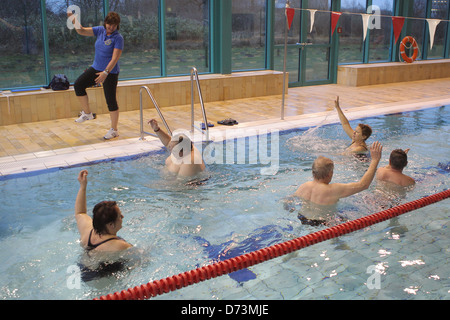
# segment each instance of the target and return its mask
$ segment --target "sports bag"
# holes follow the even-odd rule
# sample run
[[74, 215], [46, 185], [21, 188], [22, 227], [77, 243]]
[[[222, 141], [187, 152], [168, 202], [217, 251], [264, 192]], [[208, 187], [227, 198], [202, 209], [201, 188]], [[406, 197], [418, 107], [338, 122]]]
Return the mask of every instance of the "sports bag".
[[49, 85], [44, 87], [44, 88], [48, 89], [51, 88], [51, 89], [56, 91], [65, 90], [69, 89], [70, 85], [69, 81], [66, 75], [64, 74], [57, 74], [55, 75], [54, 75]]

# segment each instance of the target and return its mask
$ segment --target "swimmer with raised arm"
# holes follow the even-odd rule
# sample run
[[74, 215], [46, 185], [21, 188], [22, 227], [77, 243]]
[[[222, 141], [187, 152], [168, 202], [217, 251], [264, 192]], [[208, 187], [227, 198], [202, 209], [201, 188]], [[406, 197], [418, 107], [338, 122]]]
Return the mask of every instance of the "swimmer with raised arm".
[[338, 95], [335, 101], [335, 107], [339, 117], [340, 121], [345, 132], [350, 138], [352, 140], [352, 144], [348, 147], [345, 152], [349, 154], [364, 154], [368, 153], [368, 148], [366, 144], [366, 140], [371, 136], [372, 130], [370, 126], [362, 123], [358, 124], [355, 130], [351, 127], [348, 120], [342, 111], [339, 104], [339, 97]]
[[97, 204], [93, 210], [93, 218], [87, 215], [86, 192], [88, 180], [87, 181], [88, 170], [82, 170], [77, 177], [80, 185], [75, 204], [75, 216], [79, 232], [82, 247], [89, 251], [115, 252], [122, 251], [133, 246], [121, 238], [117, 236], [117, 232], [122, 228], [122, 222], [123, 216], [115, 201], [104, 201]]
[[[334, 167], [334, 163], [331, 159], [321, 156], [314, 161], [312, 168], [313, 180], [302, 184], [293, 195], [305, 200], [309, 207], [314, 208], [314, 210], [306, 210], [299, 214], [299, 218], [304, 224], [317, 225], [326, 223], [327, 216], [323, 212], [330, 212], [329, 208], [336, 205], [339, 199], [353, 195], [364, 190], [368, 189], [376, 173], [377, 167], [381, 158], [382, 150], [382, 146], [378, 141], [373, 143], [370, 148], [371, 160], [369, 167], [363, 176], [358, 182], [348, 183], [331, 183]], [[328, 210], [320, 210], [324, 208]]]
[[187, 177], [194, 176], [204, 171], [206, 167], [201, 153], [193, 144], [189, 137], [181, 133], [172, 135], [172, 137], [167, 133], [161, 129], [155, 119], [148, 120], [148, 122], [164, 146], [170, 151], [170, 155], [165, 162], [167, 169], [171, 172], [180, 176]]

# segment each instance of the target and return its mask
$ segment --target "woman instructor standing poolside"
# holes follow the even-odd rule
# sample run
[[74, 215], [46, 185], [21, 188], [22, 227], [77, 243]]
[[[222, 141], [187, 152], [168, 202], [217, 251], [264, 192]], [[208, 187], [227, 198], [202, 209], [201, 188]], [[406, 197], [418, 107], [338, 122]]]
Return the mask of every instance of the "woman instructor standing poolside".
[[[82, 110], [81, 116], [75, 122], [80, 123], [85, 121], [95, 119], [90, 109], [88, 97], [85, 89], [96, 84], [102, 84], [111, 119], [111, 128], [104, 137], [104, 139], [111, 139], [119, 136], [118, 131], [119, 108], [117, 102], [116, 93], [120, 68], [118, 63], [124, 46], [124, 40], [122, 36], [118, 31], [120, 27], [120, 16], [114, 12], [109, 12], [104, 21], [104, 25], [90, 28], [82, 27], [76, 17], [71, 18], [76, 30], [78, 34], [85, 36], [93, 36], [97, 37], [95, 44], [95, 52], [94, 63], [83, 74], [79, 76], [74, 85], [75, 92], [81, 104]], [[68, 12], [68, 17], [72, 16], [73, 12]]]

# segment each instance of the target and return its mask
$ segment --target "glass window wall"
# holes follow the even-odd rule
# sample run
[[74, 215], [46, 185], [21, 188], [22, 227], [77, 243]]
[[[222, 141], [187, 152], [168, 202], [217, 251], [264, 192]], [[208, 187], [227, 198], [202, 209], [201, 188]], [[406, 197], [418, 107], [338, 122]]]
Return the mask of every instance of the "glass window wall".
[[40, 8], [40, 2], [33, 0], [26, 0], [22, 1], [12, 0], [4, 0], [0, 2], [0, 68], [1, 72], [0, 83], [0, 88], [23, 87], [45, 84], [45, 66], [43, 57], [42, 36], [42, 24]]
[[161, 64], [159, 42], [159, 17], [158, 12], [159, 4], [159, 0], [130, 0], [126, 1], [110, 1], [110, 11], [115, 11], [119, 13], [121, 17], [121, 21], [120, 32], [124, 38], [124, 49], [120, 61], [121, 68], [120, 75], [120, 79], [156, 77], [161, 75]]
[[370, 21], [371, 25], [368, 31], [369, 47], [369, 62], [381, 62], [390, 60], [390, 49], [392, 30], [392, 23], [393, 9], [394, 9], [392, 1], [378, 0], [372, 0], [372, 12], [369, 12], [380, 17], [373, 16], [372, 19], [380, 19]]
[[74, 28], [69, 29], [67, 23], [67, 10], [68, 6], [75, 5], [79, 8], [79, 12], [74, 13], [78, 15], [80, 23], [84, 27], [91, 27], [103, 25], [103, 5], [102, 0], [88, 1], [69, 1], [47, 0], [46, 5], [47, 26], [49, 49], [50, 74], [65, 74], [72, 84], [83, 71], [93, 64], [95, 49], [95, 37], [91, 37], [79, 35]]
[[210, 68], [209, 21], [210, 21], [209, 14], [209, 0], [166, 0], [165, 26], [166, 30], [166, 51], [167, 75], [189, 74], [192, 67], [196, 67], [199, 73], [204, 72], [209, 72]]
[[[446, 35], [448, 28], [448, 21], [441, 21], [437, 26], [435, 31], [434, 42], [433, 46], [430, 51], [430, 46], [428, 46], [428, 58], [444, 58], [445, 49]], [[448, 0], [441, 0], [437, 1], [432, 1], [431, 14], [431, 19], [439, 19], [448, 20], [448, 15], [449, 5], [450, 1]]]
[[264, 69], [266, 64], [265, 62], [266, 28], [266, 0], [254, 0], [248, 1], [232, 0], [232, 71], [245, 70]]
[[[342, 29], [342, 33], [339, 34], [339, 54], [338, 63], [362, 63], [364, 50], [363, 40], [362, 19], [360, 14], [342, 14], [339, 20], [339, 24]], [[341, 11], [344, 13], [366, 13], [366, 0], [341, 0]]]
[[[105, 6], [121, 15], [121, 32], [125, 40], [125, 46], [121, 59], [120, 80], [188, 74], [193, 65], [202, 73], [211, 72], [210, 41], [221, 42], [210, 38], [211, 23], [220, 25], [220, 21], [211, 21], [210, 4], [220, 0], [23, 0], [1, 0], [0, 5], [0, 66], [2, 73], [0, 80], [0, 89], [38, 87], [48, 84], [48, 76], [59, 73], [65, 73], [72, 83], [93, 62], [95, 38], [79, 36], [75, 30], [67, 27], [67, 6], [76, 5], [80, 7], [81, 24], [88, 27], [102, 25]], [[398, 57], [391, 57], [392, 46], [392, 16], [416, 17], [421, 19], [406, 19], [402, 34], [412, 35], [417, 41], [422, 52], [418, 59], [440, 59], [447, 53], [450, 0], [421, 0], [401, 1], [400, 12], [394, 11], [394, 1], [378, 0], [340, 0], [332, 3], [343, 12], [338, 23], [342, 30], [337, 45], [338, 59], [333, 64], [391, 61]], [[273, 64], [276, 70], [282, 70], [284, 52], [285, 0], [257, 0], [241, 1], [235, 0], [230, 2], [231, 16], [218, 14], [217, 20], [230, 18], [232, 35], [231, 56], [219, 54], [216, 58], [230, 63], [232, 71], [259, 70]], [[300, 77], [299, 60], [300, 50], [304, 49], [303, 70], [310, 68], [313, 72], [306, 72], [306, 79], [320, 79], [326, 76], [326, 67], [330, 54], [325, 47], [330, 29], [328, 6], [321, 6], [329, 0], [312, 1], [290, 0], [291, 8], [318, 8], [313, 31], [309, 32], [309, 13], [297, 10], [288, 37], [287, 71], [290, 75], [290, 82]], [[367, 12], [367, 3], [381, 10], [380, 27], [370, 28], [364, 44], [361, 14]], [[266, 52], [266, 21], [274, 21], [274, 26], [269, 26], [273, 32], [273, 61], [266, 61], [272, 54]], [[438, 23], [434, 39], [434, 47], [430, 49], [426, 18], [447, 20]], [[275, 6], [274, 19], [266, 19], [268, 4]], [[300, 40], [301, 28], [306, 26], [308, 32], [303, 32], [305, 38]], [[302, 48], [304, 42], [316, 45]], [[164, 37], [160, 39], [161, 30], [165, 32]], [[41, 3], [46, 9], [41, 13]]]
[[[422, 51], [425, 46], [424, 39], [424, 35], [426, 30], [425, 28], [426, 20], [425, 20], [427, 12], [427, 0], [415, 0], [407, 2], [409, 6], [408, 10], [411, 17], [422, 18], [420, 19], [409, 19], [405, 22], [406, 30], [406, 34], [413, 37], [417, 42], [419, 46], [420, 53], [417, 58], [417, 60], [422, 60]], [[399, 43], [401, 40], [399, 38]]]

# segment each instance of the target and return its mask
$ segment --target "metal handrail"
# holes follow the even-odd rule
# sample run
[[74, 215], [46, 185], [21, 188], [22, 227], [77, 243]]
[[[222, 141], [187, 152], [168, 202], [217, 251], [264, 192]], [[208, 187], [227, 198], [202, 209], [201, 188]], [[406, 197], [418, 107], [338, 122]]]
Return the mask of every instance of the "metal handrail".
[[144, 135], [145, 134], [152, 135], [150, 136], [158, 137], [157, 134], [144, 131], [143, 120], [143, 111], [142, 94], [142, 90], [145, 89], [152, 101], [162, 121], [166, 128], [169, 135], [172, 136], [172, 132], [169, 127], [163, 116], [157, 103], [153, 95], [147, 86], [141, 86], [139, 93], [140, 95], [140, 140], [145, 140]]
[[[195, 128], [197, 129], [204, 134], [206, 134], [206, 141], [209, 141], [209, 128], [206, 115], [203, 99], [200, 85], [199, 81], [198, 72], [196, 68], [192, 67], [190, 74], [191, 84], [191, 133], [193, 134]], [[194, 74], [197, 87], [199, 98], [200, 103], [202, 111], [203, 119], [205, 127], [205, 131], [201, 128], [199, 128], [194, 125]]]

